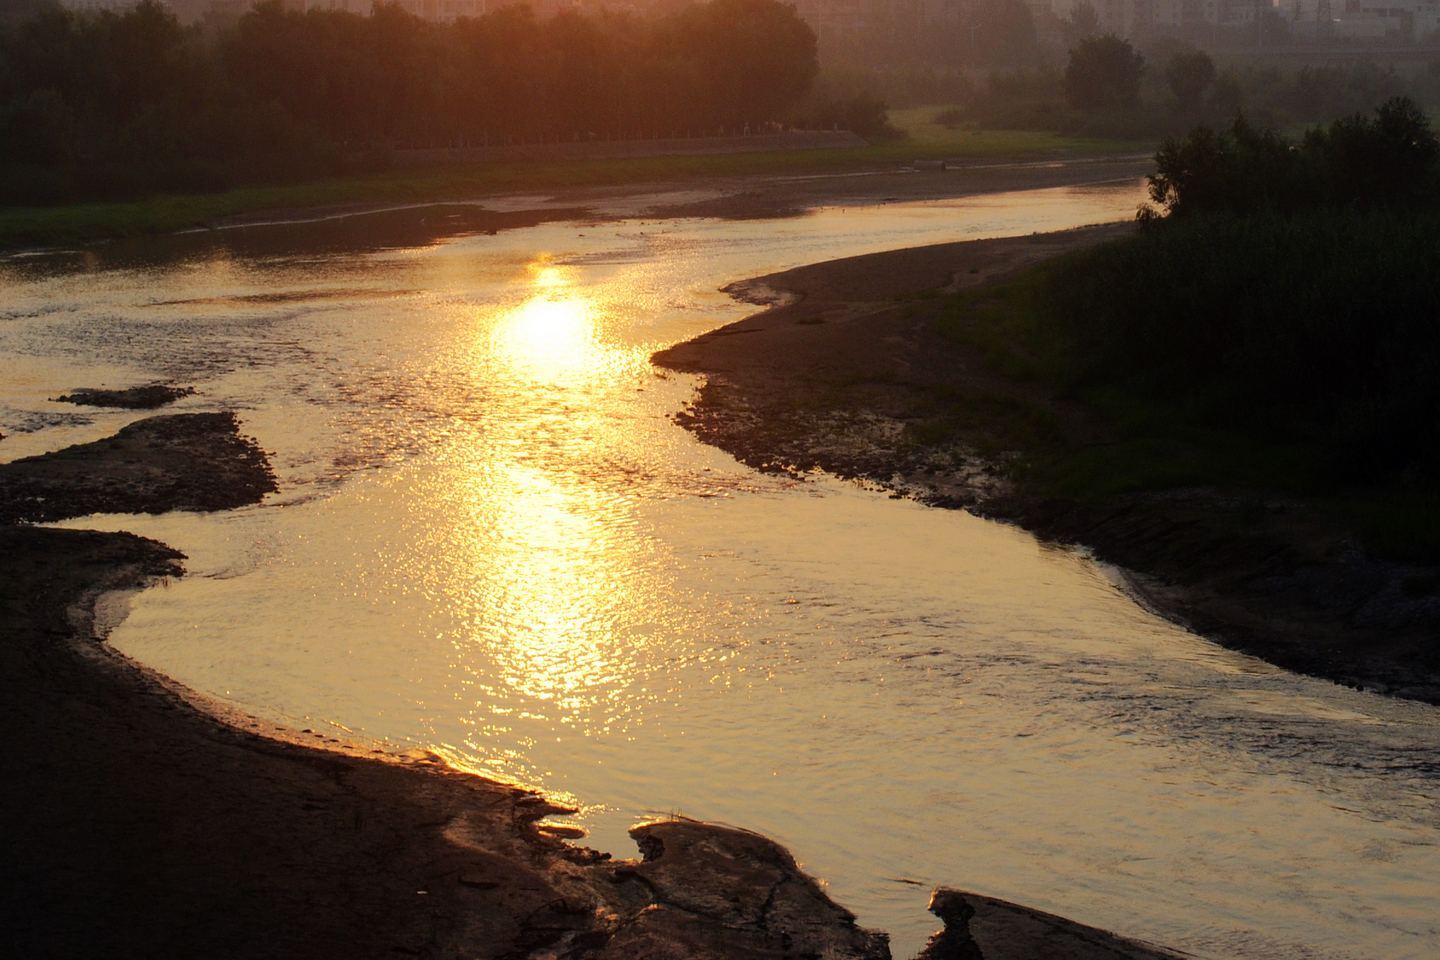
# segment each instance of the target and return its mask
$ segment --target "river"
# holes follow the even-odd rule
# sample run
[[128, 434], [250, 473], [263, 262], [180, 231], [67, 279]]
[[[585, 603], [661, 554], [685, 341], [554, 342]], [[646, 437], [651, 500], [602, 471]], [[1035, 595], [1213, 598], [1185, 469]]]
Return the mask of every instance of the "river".
[[866, 925], [890, 931], [897, 958], [912, 955], [935, 924], [923, 910], [929, 885], [945, 882], [1214, 958], [1429, 958], [1440, 954], [1440, 711], [1291, 674], [1211, 644], [1137, 607], [1111, 570], [1010, 528], [821, 478], [758, 476], [673, 424], [697, 382], [650, 367], [650, 353], [749, 313], [717, 289], [731, 281], [823, 259], [928, 243], [1057, 229], [1131, 216], [1142, 190], [1131, 182], [935, 201], [828, 207], [787, 219], [557, 222], [488, 234], [391, 238], [388, 221], [363, 217], [311, 227], [271, 227], [0, 261], [0, 427], [5, 460], [103, 436], [140, 415], [49, 402], [70, 387], [167, 379], [197, 387], [174, 411], [232, 408], [272, 456], [281, 492], [231, 513], [89, 518], [68, 525], [131, 530], [188, 553], [188, 576], [132, 597], [109, 637], [122, 652], [245, 711], [332, 736], [434, 750], [459, 766], [532, 785], [575, 804], [593, 847], [632, 856], [626, 828], [641, 817], [678, 813], [742, 825], [778, 838]]

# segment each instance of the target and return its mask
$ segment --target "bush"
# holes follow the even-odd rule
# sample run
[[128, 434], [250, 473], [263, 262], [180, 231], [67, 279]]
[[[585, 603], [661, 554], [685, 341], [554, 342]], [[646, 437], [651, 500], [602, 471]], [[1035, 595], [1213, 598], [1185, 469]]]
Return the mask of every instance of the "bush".
[[1334, 467], [1355, 480], [1382, 480], [1400, 473], [1440, 480], [1440, 325], [1440, 210], [1431, 207], [1419, 213], [1383, 208], [1313, 209], [1289, 216], [1271, 212], [1244, 217], [1224, 213], [1156, 224], [1132, 239], [1069, 258], [1047, 277], [1043, 300], [1046, 312], [1067, 338], [1072, 384], [1118, 386], [1201, 425], [1258, 430], [1325, 446]]
[[1202, 126], [1183, 139], [1168, 139], [1156, 154], [1156, 171], [1150, 178], [1150, 197], [1166, 213], [1179, 216], [1224, 212], [1243, 214], [1265, 211], [1289, 212], [1308, 207], [1356, 203], [1399, 205], [1428, 202], [1440, 185], [1440, 145], [1424, 114], [1407, 98], [1393, 98], [1377, 109], [1372, 117], [1355, 116], [1336, 121], [1327, 128], [1311, 130], [1298, 145], [1270, 130], [1257, 130], [1241, 118], [1222, 133]]
[[1070, 52], [1064, 78], [1066, 95], [1071, 105], [1083, 111], [1132, 107], [1138, 103], [1141, 78], [1144, 70], [1144, 58], [1129, 42], [1111, 34], [1083, 39]]
[[798, 126], [813, 129], [825, 129], [836, 128], [851, 131], [871, 141], [897, 139], [904, 134], [890, 123], [886, 103], [875, 96], [864, 94], [856, 94], [849, 97], [818, 96], [811, 99], [792, 120]]
[[1440, 480], [1440, 314], [1440, 141], [1413, 102], [1395, 98], [1367, 117], [1353, 117], [1308, 133], [1298, 144], [1238, 120], [1228, 133], [1202, 128], [1160, 150], [1150, 193], [1171, 216], [1151, 219], [1135, 237], [1063, 260], [1044, 275], [1037, 302], [1063, 344], [1064, 374], [1076, 389], [1102, 386], [1140, 399], [1167, 419], [1227, 432], [1258, 432], [1319, 449], [1337, 478], [1378, 483], [1399, 475], [1421, 484]]
[[1207, 90], [1215, 80], [1217, 74], [1213, 60], [1203, 51], [1194, 50], [1175, 54], [1170, 60], [1165, 71], [1165, 80], [1181, 109], [1193, 111], [1201, 105]]

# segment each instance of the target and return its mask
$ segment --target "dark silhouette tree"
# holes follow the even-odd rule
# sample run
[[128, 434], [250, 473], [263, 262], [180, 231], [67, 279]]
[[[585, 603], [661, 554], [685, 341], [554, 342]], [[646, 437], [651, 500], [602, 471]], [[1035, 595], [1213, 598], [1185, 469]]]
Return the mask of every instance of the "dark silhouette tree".
[[[394, 5], [380, 4], [367, 16], [332, 10], [294, 11], [273, 0], [251, 9], [216, 37], [183, 27], [159, 0], [144, 0], [126, 11], [89, 13], [42, 4], [31, 17], [0, 20], [0, 201], [23, 202], [129, 195], [161, 189], [207, 188], [311, 176], [378, 164], [400, 149], [520, 141], [622, 138], [755, 129], [786, 118], [811, 86], [818, 70], [815, 35], [790, 6], [775, 0], [714, 0], [644, 17], [570, 10], [542, 19], [528, 6], [507, 6], [480, 18], [441, 23], [421, 19]], [[857, 103], [857, 118], [875, 125], [877, 107]]]
[[1408, 98], [1392, 98], [1368, 117], [1359, 114], [1310, 131], [1298, 145], [1272, 130], [1258, 130], [1241, 118], [1223, 133], [1201, 126], [1184, 138], [1167, 140], [1156, 155], [1156, 172], [1149, 177], [1151, 199], [1170, 215], [1219, 214], [1246, 215], [1264, 211], [1285, 214], [1312, 207], [1387, 207], [1401, 209], [1434, 204], [1440, 185], [1440, 142], [1424, 114]]
[[1089, 111], [1132, 107], [1138, 103], [1140, 83], [1144, 68], [1144, 58], [1129, 42], [1111, 34], [1083, 39], [1070, 52], [1064, 79], [1067, 99], [1076, 108]]
[[1337, 203], [1408, 203], [1432, 200], [1440, 183], [1440, 143], [1427, 118], [1413, 101], [1405, 97], [1393, 97], [1380, 106], [1371, 118], [1359, 114], [1333, 122], [1327, 129], [1310, 130], [1301, 146], [1301, 154], [1310, 157], [1320, 177], [1319, 187], [1326, 198]]
[[1175, 54], [1165, 68], [1165, 80], [1182, 109], [1193, 111], [1202, 104], [1206, 92], [1217, 76], [1213, 60], [1203, 51], [1193, 50]]
[[753, 126], [774, 119], [810, 88], [819, 69], [815, 34], [790, 5], [773, 0], [714, 0], [681, 11], [675, 41], [678, 51], [695, 65], [696, 71], [689, 79], [699, 86], [697, 99], [706, 115], [731, 129], [747, 124]]

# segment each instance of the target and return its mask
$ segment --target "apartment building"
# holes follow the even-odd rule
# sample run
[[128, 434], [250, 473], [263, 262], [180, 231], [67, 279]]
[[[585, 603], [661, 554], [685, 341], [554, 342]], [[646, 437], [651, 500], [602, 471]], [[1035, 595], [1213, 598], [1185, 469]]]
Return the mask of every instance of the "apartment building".
[[1281, 0], [1278, 11], [1286, 21], [1293, 36], [1302, 39], [1317, 39], [1330, 38], [1355, 40], [1399, 41], [1440, 39], [1440, 0]]

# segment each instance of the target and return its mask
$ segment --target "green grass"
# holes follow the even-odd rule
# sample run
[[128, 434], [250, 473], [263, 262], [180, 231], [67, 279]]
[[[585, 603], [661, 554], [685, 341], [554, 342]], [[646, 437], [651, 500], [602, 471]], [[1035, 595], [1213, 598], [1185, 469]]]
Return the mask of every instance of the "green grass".
[[1049, 156], [1093, 156], [1154, 151], [1154, 142], [1148, 141], [1070, 136], [1050, 131], [1034, 130], [974, 129], [963, 126], [949, 126], [936, 122], [935, 117], [947, 108], [931, 105], [890, 111], [891, 123], [906, 135], [906, 139], [896, 143], [909, 158], [978, 160]]
[[[912, 429], [914, 442], [937, 445], [956, 439], [983, 452], [999, 450], [1017, 455], [1003, 461], [1022, 491], [1097, 504], [1118, 496], [1202, 487], [1238, 495], [1279, 495], [1303, 501], [1384, 557], [1432, 562], [1440, 555], [1440, 496], [1417, 479], [1418, 466], [1395, 476], [1336, 469], [1346, 450], [1334, 431], [1306, 429], [1287, 420], [1283, 411], [1253, 407], [1249, 416], [1218, 417], [1188, 390], [1155, 391], [1142, 380], [1095, 373], [1112, 368], [1085, 355], [1084, 338], [1057, 299], [1057, 291], [1073, 288], [1076, 268], [1092, 266], [1106, 255], [1103, 247], [1052, 260], [997, 283], [946, 297], [930, 305], [938, 332], [974, 352], [1009, 388], [990, 387], [989, 395], [949, 396], [943, 387], [932, 397], [937, 413]], [[1055, 424], [1050, 404], [1052, 396], [1080, 414], [1076, 420]], [[1155, 313], [1157, 325], [1174, 325], [1174, 314]]]
[[170, 232], [237, 215], [261, 211], [365, 203], [410, 203], [471, 199], [510, 192], [682, 181], [706, 178], [841, 172], [898, 164], [917, 159], [997, 160], [1066, 156], [1090, 156], [1129, 152], [1144, 148], [1124, 141], [1092, 140], [1025, 131], [951, 130], [932, 122], [936, 107], [897, 111], [891, 116], [906, 138], [852, 148], [673, 157], [655, 157], [543, 162], [497, 162], [399, 170], [334, 178], [281, 186], [252, 187], [213, 193], [164, 195], [131, 201], [0, 209], [0, 248], [81, 243], [101, 239]]
[[[1072, 258], [1062, 257], [1022, 272], [1006, 281], [947, 297], [936, 322], [942, 334], [977, 351], [988, 367], [1011, 381], [1036, 387], [1033, 414], [990, 421], [988, 428], [998, 433], [986, 442], [1024, 452], [1016, 462], [1017, 477], [1038, 493], [1094, 501], [1120, 494], [1204, 485], [1225, 488], [1263, 488], [1298, 493], [1313, 491], [1321, 453], [1298, 442], [1279, 442], [1272, 433], [1236, 425], [1226, 428], [1195, 422], [1179, 393], [1173, 402], [1158, 402], [1153, 395], [1140, 395], [1121, 385], [1082, 384], [1076, 381], [1072, 338], [1047, 307], [1047, 296]], [[1085, 409], [1096, 433], [1079, 441], [1056, 429], [1040, 432], [1030, 426], [1043, 416], [1039, 396], [1061, 394]]]

